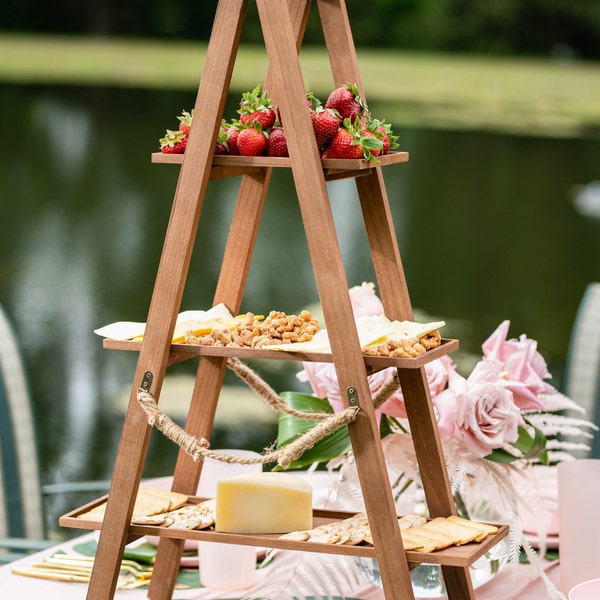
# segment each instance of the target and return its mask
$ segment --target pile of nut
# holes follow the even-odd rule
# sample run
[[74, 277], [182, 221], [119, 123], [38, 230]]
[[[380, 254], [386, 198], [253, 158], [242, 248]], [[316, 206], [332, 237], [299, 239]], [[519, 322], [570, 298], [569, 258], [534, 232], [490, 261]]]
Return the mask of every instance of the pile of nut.
[[400, 340], [387, 340], [380, 344], [363, 347], [362, 350], [365, 355], [372, 356], [379, 356], [405, 358], [413, 358], [425, 353], [426, 351], [439, 346], [441, 342], [441, 335], [437, 329], [420, 338], [408, 338]]
[[190, 332], [185, 335], [185, 343], [198, 345], [255, 348], [261, 348], [265, 346], [310, 341], [320, 328], [317, 320], [313, 318], [309, 311], [304, 310], [298, 315], [288, 315], [279, 311], [271, 311], [267, 317], [263, 320], [258, 319], [253, 313], [246, 313], [243, 317], [238, 319], [233, 328], [213, 330], [206, 335], [197, 336]]

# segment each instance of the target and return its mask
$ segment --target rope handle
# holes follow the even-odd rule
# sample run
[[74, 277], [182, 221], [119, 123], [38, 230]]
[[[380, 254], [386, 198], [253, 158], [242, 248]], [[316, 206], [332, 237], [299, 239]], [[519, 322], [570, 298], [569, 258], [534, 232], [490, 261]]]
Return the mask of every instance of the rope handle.
[[[303, 419], [320, 421], [317, 425], [290, 443], [276, 450], [269, 448], [262, 454], [256, 457], [248, 457], [234, 456], [210, 450], [208, 441], [204, 438], [198, 438], [189, 434], [169, 417], [160, 410], [153, 396], [143, 388], [137, 389], [137, 400], [146, 415], [149, 425], [154, 426], [169, 439], [175, 443], [196, 461], [210, 458], [228, 463], [249, 464], [259, 464], [276, 463], [286, 470], [290, 464], [316, 443], [331, 433], [355, 420], [359, 407], [354, 405], [334, 414], [301, 412], [286, 405], [285, 399], [280, 396], [253, 370], [236, 358], [228, 358], [227, 365], [238, 377], [252, 389], [273, 409]], [[374, 407], [378, 409], [399, 387], [399, 379], [397, 373], [380, 389], [373, 399]]]
[[143, 389], [138, 387], [137, 394], [137, 400], [147, 417], [149, 424], [155, 427], [169, 439], [174, 442], [196, 461], [203, 460], [209, 458], [229, 463], [250, 464], [258, 464], [276, 463], [285, 469], [289, 468], [290, 464], [321, 439], [336, 430], [354, 420], [358, 411], [358, 407], [350, 407], [340, 412], [329, 415], [313, 428], [292, 442], [276, 450], [268, 449], [262, 454], [256, 457], [247, 457], [233, 456], [210, 450], [208, 441], [204, 438], [198, 438], [187, 433], [169, 417], [162, 412], [151, 394]]

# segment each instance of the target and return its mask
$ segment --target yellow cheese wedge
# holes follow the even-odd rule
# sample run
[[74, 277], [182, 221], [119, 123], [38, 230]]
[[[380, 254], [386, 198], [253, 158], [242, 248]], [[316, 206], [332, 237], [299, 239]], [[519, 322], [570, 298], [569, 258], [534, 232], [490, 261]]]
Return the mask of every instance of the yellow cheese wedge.
[[216, 496], [216, 516], [215, 529], [222, 532], [243, 533], [284, 533], [312, 528], [312, 488], [309, 483], [299, 477], [287, 473], [273, 472], [266, 472], [232, 477], [218, 482]]

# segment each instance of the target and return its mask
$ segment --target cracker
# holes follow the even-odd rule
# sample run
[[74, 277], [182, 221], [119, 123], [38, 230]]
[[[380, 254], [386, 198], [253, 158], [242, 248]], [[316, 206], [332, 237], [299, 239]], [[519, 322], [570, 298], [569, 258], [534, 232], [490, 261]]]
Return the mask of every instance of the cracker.
[[365, 536], [370, 534], [368, 527], [364, 525], [357, 527], [355, 527], [349, 530], [350, 535], [348, 539], [344, 543], [344, 545], [352, 545], [352, 546], [360, 544], [365, 541]]
[[338, 538], [334, 544], [341, 545], [345, 545], [351, 539], [352, 533], [351, 529], [346, 528], [341, 526], [337, 531]]
[[411, 526], [416, 527], [424, 525], [428, 521], [424, 516], [415, 514], [406, 515], [399, 518], [408, 522]]
[[133, 515], [131, 522], [134, 525], [152, 525], [156, 526], [163, 525], [165, 522], [166, 518], [164, 514], [159, 514], [157, 515], [146, 516], [142, 515], [138, 516]]
[[482, 541], [489, 535], [497, 533], [498, 529], [496, 526], [484, 523], [473, 521], [456, 516], [449, 516], [448, 520], [458, 525], [465, 527], [470, 527], [476, 529], [479, 533], [473, 540], [478, 542]]
[[309, 530], [309, 538], [305, 541], [316, 543], [332, 544], [336, 544], [339, 538], [339, 536], [336, 532], [332, 532], [325, 529], [314, 528], [316, 529]]
[[175, 510], [186, 504], [188, 500], [188, 496], [177, 492], [146, 486], [140, 488], [138, 492], [138, 498], [147, 496], [152, 499], [159, 498], [168, 501], [167, 511]]
[[198, 514], [193, 514], [185, 518], [175, 519], [169, 528], [176, 529], [180, 529], [195, 530], [204, 529], [214, 524], [214, 518], [208, 515]]
[[[142, 487], [138, 490], [133, 510], [133, 517], [147, 517], [160, 514], [168, 511], [173, 503], [179, 506], [181, 502], [185, 503], [188, 499], [185, 495], [149, 487]], [[105, 502], [78, 516], [81, 518], [97, 520], [103, 520], [106, 508], [106, 502]]]
[[106, 503], [103, 503], [85, 512], [78, 515], [78, 518], [83, 519], [87, 519], [95, 521], [102, 521], [104, 516], [106, 507]]
[[422, 552], [427, 552], [427, 553], [447, 547], [445, 543], [434, 537], [426, 534], [420, 533], [415, 530], [418, 528], [413, 528], [401, 531], [401, 535], [406, 549], [410, 546], [415, 550]]
[[445, 534], [451, 537], [454, 545], [462, 545], [475, 540], [479, 534], [479, 530], [472, 527], [468, 527], [445, 518], [439, 517], [427, 522], [422, 528]]
[[293, 531], [279, 536], [280, 539], [283, 539], [295, 541], [305, 541], [309, 539], [310, 535], [309, 531]]
[[403, 530], [401, 533], [402, 541], [404, 550], [422, 550], [423, 546], [421, 541], [416, 538], [411, 538], [407, 531]]

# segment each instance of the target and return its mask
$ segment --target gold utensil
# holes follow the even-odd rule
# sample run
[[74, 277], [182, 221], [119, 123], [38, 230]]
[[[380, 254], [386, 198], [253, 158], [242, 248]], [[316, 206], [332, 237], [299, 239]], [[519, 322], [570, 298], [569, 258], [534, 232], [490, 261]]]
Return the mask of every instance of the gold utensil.
[[[89, 583], [94, 564], [94, 558], [90, 557], [60, 554], [56, 554], [46, 558], [41, 562], [33, 563], [28, 567], [16, 567], [12, 569], [13, 574], [58, 581]], [[124, 559], [121, 564], [120, 574], [117, 581], [117, 589], [131, 589], [149, 585], [153, 570], [151, 566], [146, 567], [132, 560]], [[176, 584], [176, 589], [183, 589], [190, 586]]]

